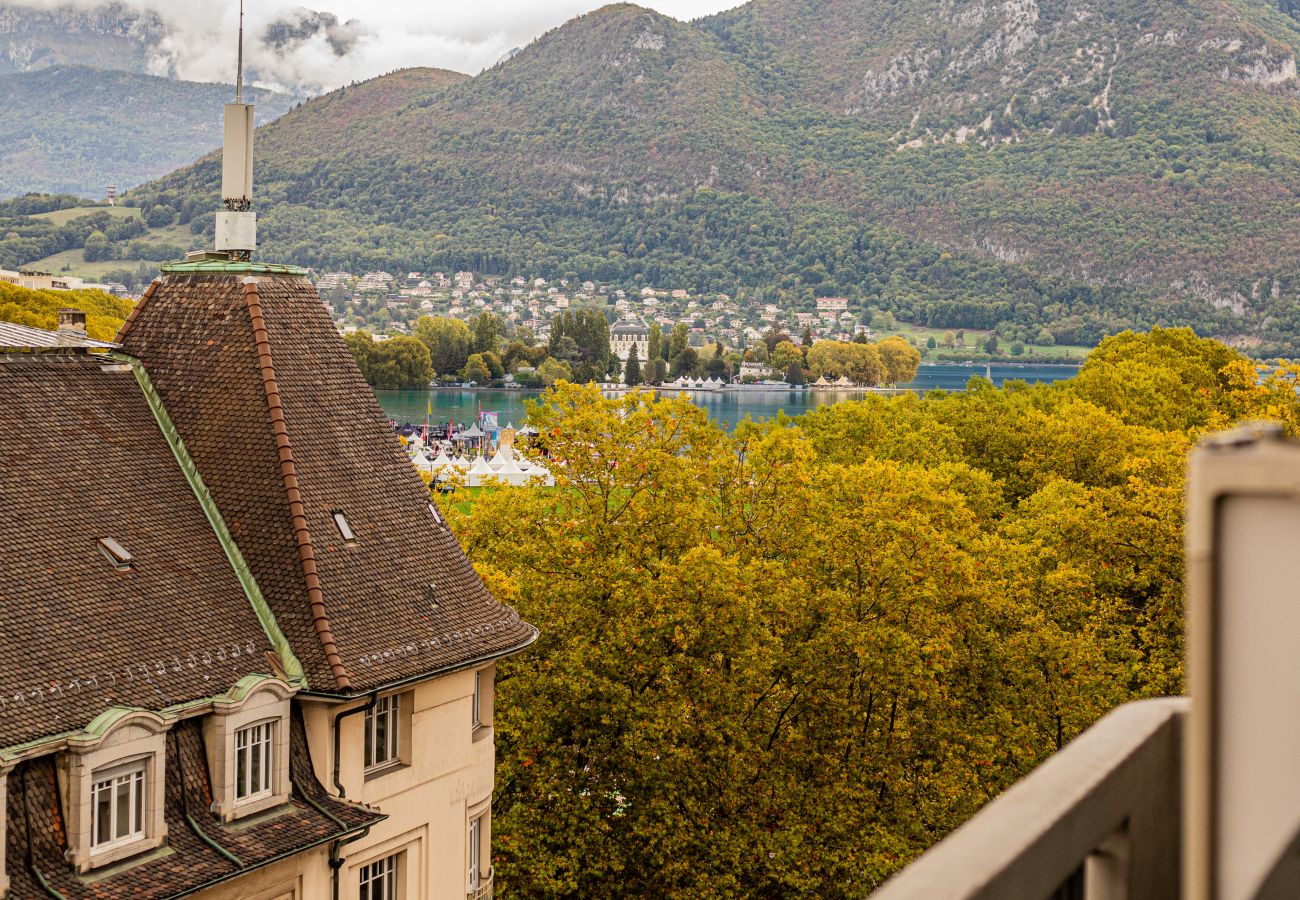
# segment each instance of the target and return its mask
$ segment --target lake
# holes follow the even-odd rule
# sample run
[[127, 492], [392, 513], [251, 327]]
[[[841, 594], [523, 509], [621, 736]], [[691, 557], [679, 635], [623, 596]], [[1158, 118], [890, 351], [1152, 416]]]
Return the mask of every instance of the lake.
[[[479, 389], [439, 389], [427, 391], [374, 391], [388, 417], [401, 422], [423, 422], [426, 409], [426, 397], [432, 401], [431, 422], [455, 421], [467, 423], [474, 420], [479, 410], [499, 412], [501, 425], [520, 425], [525, 417], [524, 402], [536, 398], [540, 392], [526, 390], [510, 391]], [[818, 406], [861, 397], [866, 392], [853, 390], [835, 391], [778, 391], [694, 393], [692, 399], [709, 413], [711, 418], [728, 428], [748, 417], [756, 421], [774, 418], [781, 411], [793, 417]], [[963, 389], [971, 377], [985, 375], [984, 365], [933, 364], [920, 366], [916, 381], [902, 387], [918, 391]], [[1050, 382], [1072, 377], [1079, 369], [1074, 365], [1017, 365], [992, 365], [988, 371], [995, 386], [1010, 380]]]

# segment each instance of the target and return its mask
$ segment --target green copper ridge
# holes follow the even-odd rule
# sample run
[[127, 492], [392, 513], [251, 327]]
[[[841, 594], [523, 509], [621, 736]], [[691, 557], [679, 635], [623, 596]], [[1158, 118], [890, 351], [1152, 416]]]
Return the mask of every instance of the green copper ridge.
[[283, 668], [287, 681], [300, 687], [307, 687], [304, 670], [279, 626], [248, 565], [231, 534], [197, 467], [185, 448], [180, 436], [146, 370], [138, 359], [119, 351], [111, 351], [105, 356], [130, 366], [156, 420], [222, 547]]
[[306, 276], [308, 271], [304, 268], [291, 265], [241, 261], [219, 260], [201, 260], [164, 263], [161, 267], [162, 274], [186, 274], [283, 275]]

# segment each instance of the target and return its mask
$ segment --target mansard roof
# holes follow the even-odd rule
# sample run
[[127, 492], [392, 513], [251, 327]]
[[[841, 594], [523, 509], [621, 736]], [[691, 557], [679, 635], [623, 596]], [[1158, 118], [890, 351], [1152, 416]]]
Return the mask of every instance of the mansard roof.
[[610, 333], [615, 336], [629, 336], [640, 337], [649, 335], [649, 329], [638, 319], [631, 317], [624, 317], [617, 321], [611, 328]]
[[[439, 515], [311, 284], [299, 274], [253, 266], [237, 271], [214, 267], [198, 272], [176, 269], [154, 282], [118, 336], [123, 348], [143, 363], [314, 690], [333, 693], [376, 688], [512, 652], [532, 642], [537, 631], [491, 597]], [[347, 538], [335, 514], [341, 514], [353, 538]]]
[[223, 693], [246, 674], [275, 674], [268, 658], [272, 645], [130, 365], [119, 358], [72, 350], [0, 355], [0, 446], [5, 456], [0, 481], [0, 538], [5, 572], [0, 580], [0, 748], [79, 730], [111, 705], [158, 709]]
[[374, 810], [332, 797], [316, 779], [299, 711], [295, 711], [290, 722], [290, 779], [293, 789], [290, 799], [272, 815], [226, 824], [207, 808], [213, 794], [199, 720], [191, 719], [176, 723], [167, 734], [164, 803], [168, 851], [115, 872], [97, 873], [92, 880], [79, 876], [67, 863], [68, 835], [62, 807], [54, 756], [46, 756], [20, 763], [7, 777], [6, 846], [11, 900], [46, 900], [53, 895], [75, 900], [162, 900], [243, 875], [292, 854], [353, 833], [386, 817]]

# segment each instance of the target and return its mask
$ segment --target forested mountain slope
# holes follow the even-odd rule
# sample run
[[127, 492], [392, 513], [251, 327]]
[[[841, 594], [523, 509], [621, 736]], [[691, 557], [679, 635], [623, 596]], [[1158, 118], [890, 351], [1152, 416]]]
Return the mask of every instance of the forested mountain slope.
[[[0, 75], [0, 198], [30, 192], [69, 193], [93, 199], [103, 198], [110, 182], [124, 190], [170, 171], [221, 144], [220, 105], [233, 98], [233, 86], [190, 82], [132, 73], [75, 66], [59, 66], [25, 73]], [[286, 94], [256, 89], [247, 92], [257, 106], [258, 122], [268, 122], [287, 110], [296, 99]]]
[[[688, 25], [624, 3], [576, 19], [475, 78], [460, 81], [428, 70], [401, 72], [319, 98], [260, 132], [258, 177], [266, 255], [318, 266], [475, 269], [576, 275], [623, 285], [678, 286], [801, 302], [822, 294], [842, 294], [932, 325], [980, 327], [1004, 320], [1051, 327], [1063, 341], [1088, 340], [1125, 326], [1186, 323], [1265, 352], [1300, 350], [1295, 215], [1300, 194], [1300, 93], [1295, 70], [1300, 23], [1270, 0], [898, 0], [754, 0], [735, 10]], [[211, 157], [136, 192], [139, 203], [167, 202], [194, 216], [215, 207], [216, 159]]]

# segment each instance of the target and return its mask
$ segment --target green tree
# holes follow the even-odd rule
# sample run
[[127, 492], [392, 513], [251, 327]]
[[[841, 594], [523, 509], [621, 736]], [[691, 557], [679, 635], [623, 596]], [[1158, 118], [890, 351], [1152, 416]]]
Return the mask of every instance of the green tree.
[[371, 373], [371, 363], [375, 347], [373, 339], [367, 332], [357, 331], [344, 336], [343, 340], [351, 353], [362, 375], [368, 383], [374, 384]]
[[86, 238], [83, 250], [83, 257], [86, 262], [93, 262], [110, 258], [111, 245], [103, 231], [95, 231]]
[[776, 345], [771, 354], [770, 363], [775, 369], [786, 371], [792, 364], [798, 363], [802, 366], [802, 357], [797, 347], [791, 341], [783, 341]]
[[472, 350], [476, 353], [496, 352], [502, 331], [502, 323], [493, 312], [484, 311], [475, 317], [472, 330], [473, 334]]
[[695, 377], [699, 375], [700, 369], [697, 352], [692, 347], [687, 347], [674, 357], [670, 373], [674, 378], [682, 376]]
[[414, 336], [423, 342], [429, 350], [435, 371], [441, 375], [458, 373], [463, 369], [469, 354], [472, 342], [472, 335], [466, 323], [458, 319], [443, 317], [431, 317], [425, 316], [418, 319], [413, 330]]
[[582, 308], [577, 310], [569, 310], [555, 317], [552, 323], [549, 350], [551, 356], [568, 361], [572, 367], [574, 379], [582, 382], [602, 380], [611, 369], [609, 324], [603, 313], [595, 309]]
[[914, 380], [920, 363], [920, 353], [906, 340], [896, 336], [885, 339], [877, 345], [885, 370], [884, 380], [893, 384], [903, 384]]
[[672, 363], [688, 348], [689, 334], [689, 327], [684, 323], [679, 322], [675, 324], [670, 334], [667, 346], [667, 361]]
[[657, 321], [651, 323], [649, 327], [649, 336], [647, 358], [648, 363], [661, 358], [663, 354], [662, 326]]
[[572, 372], [567, 362], [548, 357], [538, 366], [537, 373], [544, 385], [550, 387], [558, 381], [568, 381], [572, 379]]
[[641, 384], [643, 379], [636, 346], [634, 343], [629, 351], [629, 355], [624, 370], [623, 377], [624, 383], [630, 386]]
[[427, 347], [414, 337], [396, 336], [375, 343], [370, 362], [370, 383], [376, 387], [388, 389], [408, 389], [425, 387], [433, 380], [434, 372]]
[[162, 228], [173, 224], [177, 217], [177, 210], [169, 205], [164, 204], [153, 206], [148, 212], [145, 218], [146, 225], [151, 228]]
[[487, 384], [492, 378], [491, 372], [483, 353], [474, 353], [469, 356], [465, 365], [460, 374], [461, 380], [465, 382], [473, 382], [479, 384]]
[[990, 333], [983, 345], [984, 352], [990, 355], [997, 355], [999, 351], [999, 341], [997, 333]]

